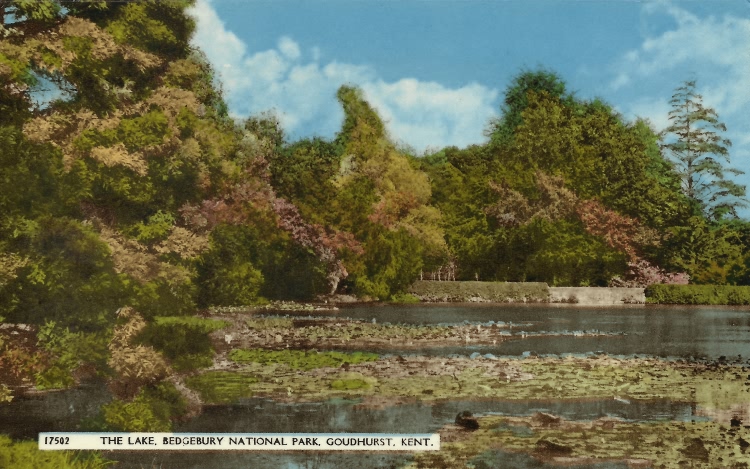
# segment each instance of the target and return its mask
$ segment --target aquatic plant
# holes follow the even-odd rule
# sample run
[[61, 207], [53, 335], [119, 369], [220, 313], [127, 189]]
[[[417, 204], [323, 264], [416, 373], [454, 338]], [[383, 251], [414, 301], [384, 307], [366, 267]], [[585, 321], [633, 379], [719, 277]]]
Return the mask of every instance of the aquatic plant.
[[249, 385], [256, 383], [258, 379], [245, 373], [220, 371], [213, 371], [194, 376], [185, 379], [185, 384], [192, 389], [199, 393], [202, 400], [207, 403], [224, 403], [231, 402], [243, 397], [251, 397], [254, 393], [249, 389]]
[[291, 350], [274, 351], [259, 349], [233, 349], [227, 357], [238, 363], [246, 363], [253, 362], [265, 364], [273, 363], [284, 364], [292, 369], [309, 370], [316, 368], [330, 367], [335, 368], [345, 364], [354, 364], [377, 360], [379, 356], [377, 354], [361, 352], [348, 353], [340, 352], [326, 352]]

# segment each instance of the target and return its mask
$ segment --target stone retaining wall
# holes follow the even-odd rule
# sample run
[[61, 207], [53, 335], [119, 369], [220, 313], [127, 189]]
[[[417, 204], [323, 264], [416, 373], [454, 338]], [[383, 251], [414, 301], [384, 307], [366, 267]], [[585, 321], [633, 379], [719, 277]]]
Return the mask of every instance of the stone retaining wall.
[[549, 287], [550, 302], [557, 303], [573, 303], [583, 305], [611, 305], [634, 304], [645, 304], [646, 300], [644, 290], [644, 288], [625, 288], [603, 287]]

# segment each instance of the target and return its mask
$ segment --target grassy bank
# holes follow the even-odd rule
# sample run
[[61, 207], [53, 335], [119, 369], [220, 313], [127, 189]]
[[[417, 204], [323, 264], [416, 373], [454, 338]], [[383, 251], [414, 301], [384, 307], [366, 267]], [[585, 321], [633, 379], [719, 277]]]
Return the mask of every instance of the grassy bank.
[[547, 283], [537, 282], [490, 282], [468, 281], [416, 281], [408, 291], [422, 301], [433, 302], [498, 302], [502, 303], [515, 302], [549, 302], [549, 291]]

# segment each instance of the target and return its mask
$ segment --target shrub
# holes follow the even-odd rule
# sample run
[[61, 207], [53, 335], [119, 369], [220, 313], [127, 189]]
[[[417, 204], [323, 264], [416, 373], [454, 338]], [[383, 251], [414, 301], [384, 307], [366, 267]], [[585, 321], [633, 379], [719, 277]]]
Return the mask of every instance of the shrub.
[[16, 346], [10, 343], [5, 345], [0, 344], [0, 370], [2, 370], [0, 377], [6, 384], [20, 384], [31, 381], [34, 376], [46, 369], [47, 365], [47, 357], [43, 354], [37, 351], [30, 350], [21, 346]]
[[658, 304], [683, 304], [706, 305], [750, 305], [750, 286], [710, 285], [670, 285], [654, 284], [646, 288], [645, 293], [647, 303]]
[[142, 317], [130, 307], [120, 308], [119, 317], [126, 322], [115, 327], [112, 339], [109, 344], [110, 358], [108, 363], [117, 375], [115, 388], [120, 396], [129, 397], [135, 395], [141, 386], [158, 382], [169, 374], [169, 368], [163, 357], [151, 347], [142, 345], [134, 345], [132, 340], [145, 328], [146, 324]]
[[116, 463], [105, 459], [99, 453], [93, 452], [53, 451], [39, 451], [37, 442], [33, 441], [13, 442], [8, 436], [0, 435], [0, 467], [4, 468], [25, 469], [101, 469]]
[[9, 388], [4, 384], [0, 384], [0, 404], [8, 402], [11, 402], [13, 398], [12, 394]]
[[401, 294], [396, 294], [391, 296], [390, 302], [394, 303], [403, 304], [415, 304], [420, 302], [420, 299], [414, 295], [407, 293], [403, 293]]
[[36, 386], [41, 389], [62, 388], [74, 385], [73, 371], [86, 364], [92, 365], [98, 370], [106, 369], [108, 334], [103, 332], [96, 333], [72, 332], [67, 328], [62, 328], [54, 322], [48, 322], [40, 328], [38, 335], [38, 345], [50, 355], [50, 366], [36, 373]]
[[26, 223], [18, 229], [18, 243], [25, 244], [31, 253], [25, 266], [16, 270], [17, 277], [7, 283], [0, 291], [0, 315], [5, 316], [8, 322], [40, 324], [50, 320], [82, 330], [100, 330], [112, 325], [113, 319], [112, 312], [127, 301], [130, 295], [127, 283], [127, 277], [116, 273], [108, 247], [91, 227], [74, 220], [49, 218]]
[[670, 273], [651, 263], [643, 259], [639, 259], [627, 263], [629, 268], [624, 279], [617, 276], [610, 281], [609, 287], [627, 287], [631, 288], [646, 287], [653, 284], [671, 284], [688, 285], [690, 278], [685, 272], [675, 273]]
[[228, 322], [194, 317], [155, 317], [153, 322], [146, 326], [138, 341], [152, 346], [164, 353], [167, 358], [171, 360], [174, 368], [178, 370], [188, 370], [212, 365], [213, 352], [208, 334], [228, 326]]
[[143, 387], [132, 401], [115, 400], [101, 407], [107, 431], [115, 431], [142, 432], [166, 432], [171, 431], [171, 420], [184, 414], [187, 408], [186, 402], [174, 385], [162, 382], [154, 386]]

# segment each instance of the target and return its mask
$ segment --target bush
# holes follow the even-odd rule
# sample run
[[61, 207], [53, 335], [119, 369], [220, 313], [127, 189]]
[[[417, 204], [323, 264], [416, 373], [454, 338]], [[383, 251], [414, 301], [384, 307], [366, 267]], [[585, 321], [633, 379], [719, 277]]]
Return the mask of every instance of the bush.
[[646, 302], [653, 304], [726, 305], [750, 305], [750, 286], [710, 285], [669, 285], [655, 284], [645, 288]]
[[17, 243], [24, 246], [30, 253], [27, 264], [16, 271], [17, 277], [7, 283], [0, 291], [0, 313], [9, 322], [39, 324], [53, 320], [61, 324], [83, 330], [95, 331], [110, 327], [114, 320], [113, 311], [123, 304], [127, 304], [131, 294], [126, 276], [115, 272], [109, 248], [91, 227], [75, 220], [50, 218], [37, 221], [28, 221], [18, 229]]
[[105, 369], [107, 364], [107, 352], [108, 334], [102, 333], [71, 332], [68, 328], [59, 327], [55, 322], [49, 322], [40, 328], [38, 335], [38, 345], [50, 355], [51, 365], [35, 374], [36, 386], [41, 389], [64, 388], [73, 385], [75, 381], [72, 374], [77, 369], [86, 364], [92, 364], [95, 369], [100, 371]]
[[25, 469], [102, 469], [116, 462], [104, 459], [99, 453], [91, 452], [56, 451], [39, 451], [37, 442], [33, 441], [13, 442], [8, 436], [0, 435], [0, 467], [4, 468]]
[[120, 308], [119, 317], [126, 322], [115, 327], [112, 339], [109, 344], [110, 357], [108, 363], [116, 375], [115, 387], [116, 393], [122, 397], [133, 397], [143, 385], [157, 383], [166, 377], [171, 372], [162, 355], [151, 347], [133, 344], [134, 338], [140, 334], [147, 325], [141, 316], [130, 307]]
[[170, 383], [162, 382], [155, 386], [143, 387], [132, 401], [115, 400], [101, 407], [107, 431], [146, 432], [170, 432], [172, 427], [171, 420], [186, 413], [187, 403], [177, 389]]
[[153, 322], [147, 325], [143, 332], [138, 338], [141, 343], [150, 345], [162, 352], [172, 362], [172, 366], [177, 370], [188, 370], [202, 367], [211, 366], [214, 352], [208, 334], [228, 326], [228, 322], [194, 317], [155, 317]]
[[389, 301], [392, 303], [405, 304], [415, 304], [420, 302], [419, 298], [411, 294], [407, 293], [398, 294], [392, 295]]
[[198, 288], [190, 282], [173, 282], [160, 278], [143, 284], [135, 283], [133, 287], [134, 292], [133, 305], [145, 318], [150, 319], [158, 315], [185, 315], [195, 311], [194, 299]]

